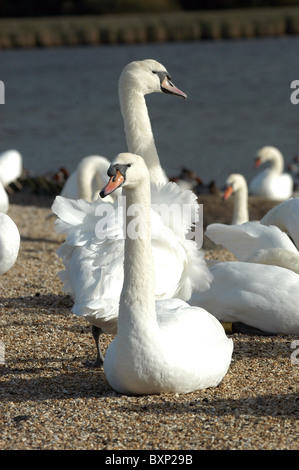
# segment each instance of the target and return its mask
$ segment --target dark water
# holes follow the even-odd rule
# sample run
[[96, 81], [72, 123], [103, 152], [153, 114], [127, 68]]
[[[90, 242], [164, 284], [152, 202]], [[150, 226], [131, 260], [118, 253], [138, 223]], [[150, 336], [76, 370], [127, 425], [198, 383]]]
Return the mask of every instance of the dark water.
[[274, 145], [281, 149], [287, 163], [299, 152], [299, 105], [293, 105], [290, 100], [292, 80], [299, 79], [298, 55], [299, 37], [231, 41], [205, 42], [64, 48], [0, 51], [0, 79], [5, 83], [6, 103], [0, 106], [0, 151], [16, 147], [23, 155], [25, 168], [32, 170], [34, 174], [44, 174], [49, 171], [56, 171], [62, 164], [73, 170], [82, 157], [91, 154], [100, 154], [111, 158], [117, 153], [126, 149], [122, 118], [119, 109], [117, 89], [119, 75], [124, 65], [133, 60], [152, 58], [164, 64], [171, 74], [175, 84], [189, 95], [187, 100], [160, 94], [147, 96], [147, 102], [161, 163], [169, 175], [175, 175], [183, 165], [193, 169], [206, 181], [214, 178], [221, 185], [230, 172], [241, 172], [249, 179], [254, 175], [253, 162], [257, 149], [264, 145]]

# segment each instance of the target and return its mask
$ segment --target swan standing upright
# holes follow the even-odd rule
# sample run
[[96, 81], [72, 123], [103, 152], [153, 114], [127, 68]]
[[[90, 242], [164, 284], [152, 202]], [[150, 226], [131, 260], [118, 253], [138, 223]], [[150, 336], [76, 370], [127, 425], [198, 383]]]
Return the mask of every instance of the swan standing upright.
[[[123, 69], [119, 82], [119, 96], [129, 152], [141, 154], [149, 170], [151, 183], [152, 219], [152, 244], [156, 273], [156, 297], [160, 299], [174, 297], [189, 300], [193, 289], [206, 288], [211, 280], [202, 252], [198, 249], [196, 241], [190, 239], [190, 232], [199, 217], [199, 208], [195, 194], [190, 191], [183, 191], [174, 183], [165, 183], [165, 175], [161, 167], [155, 144], [145, 99], [146, 94], [160, 92], [186, 97], [184, 93], [174, 86], [165, 67], [154, 60], [144, 60], [130, 63]], [[112, 205], [103, 205], [102, 201], [90, 203], [81, 200], [73, 201], [57, 196], [51, 209], [57, 215], [56, 228], [59, 233], [67, 233], [66, 242], [57, 250], [65, 266], [65, 271], [60, 274], [66, 292], [70, 293], [74, 298], [73, 313], [82, 316], [92, 324], [98, 352], [96, 365], [101, 365], [103, 361], [100, 345], [100, 333], [116, 334], [117, 328], [118, 306], [123, 280], [123, 265], [124, 247], [122, 214], [125, 209], [119, 199]], [[158, 210], [162, 208], [174, 207], [178, 208], [175, 218]], [[106, 207], [110, 215], [104, 218], [98, 213]], [[106, 229], [99, 227], [104, 219], [106, 223]]]
[[294, 184], [291, 175], [287, 173], [283, 173], [284, 161], [282, 154], [277, 148], [270, 146], [266, 146], [259, 150], [256, 160], [256, 167], [267, 162], [270, 162], [270, 167], [262, 171], [250, 182], [249, 189], [250, 194], [266, 198], [272, 200], [285, 200], [292, 197]]
[[184, 301], [177, 299], [155, 301], [155, 273], [152, 255], [151, 237], [150, 190], [149, 173], [143, 159], [139, 156], [126, 153], [118, 155], [108, 172], [111, 179], [101, 193], [103, 197], [122, 184], [128, 207], [137, 207], [139, 218], [139, 235], [131, 239], [128, 228], [136, 213], [128, 216], [126, 227], [124, 270], [124, 281], [120, 299], [117, 335], [107, 349], [104, 362], [104, 370], [109, 384], [118, 392], [131, 395], [165, 393], [186, 393], [201, 389], [218, 385], [226, 374], [230, 365], [233, 348], [232, 340], [227, 338], [221, 324], [204, 309], [191, 307]]

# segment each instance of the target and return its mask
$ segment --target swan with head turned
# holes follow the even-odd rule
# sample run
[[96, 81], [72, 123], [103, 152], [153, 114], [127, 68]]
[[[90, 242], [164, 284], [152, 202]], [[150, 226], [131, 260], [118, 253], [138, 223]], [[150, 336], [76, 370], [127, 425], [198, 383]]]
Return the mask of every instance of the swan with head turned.
[[177, 299], [171, 299], [156, 301], [155, 294], [155, 272], [152, 254], [151, 231], [151, 203], [149, 173], [143, 159], [135, 154], [119, 154], [109, 169], [110, 181], [101, 193], [103, 197], [121, 185], [128, 207], [138, 207], [139, 219], [139, 236], [131, 238], [128, 229], [134, 215], [128, 217], [126, 224], [127, 232], [125, 243], [124, 270], [124, 279], [122, 291], [120, 296], [117, 335], [107, 349], [104, 362], [104, 370], [109, 383], [117, 392], [130, 395], [169, 393], [186, 393], [218, 385], [227, 373], [231, 360], [233, 348], [232, 340], [227, 338], [223, 328], [217, 319], [201, 308], [191, 307], [184, 301]]
[[[155, 144], [145, 99], [145, 95], [156, 92], [186, 97], [172, 82], [168, 72], [163, 65], [153, 60], [144, 60], [130, 63], [124, 68], [119, 81], [119, 96], [129, 152], [141, 154], [149, 171], [151, 184], [151, 208], [152, 245], [154, 261], [156, 286], [155, 293], [157, 299], [176, 297], [186, 300], [190, 298], [193, 289], [208, 287], [211, 278], [202, 253], [190, 235], [195, 223], [199, 220], [200, 210], [195, 194], [191, 191], [183, 191], [174, 183], [165, 182], [165, 175], [161, 167]], [[100, 343], [100, 333], [115, 334], [117, 330], [118, 304], [123, 282], [123, 260], [124, 254], [123, 215], [126, 210], [124, 198], [119, 198], [112, 204], [104, 204], [101, 200], [90, 203], [82, 200], [74, 201], [57, 196], [51, 209], [57, 215], [56, 228], [59, 233], [66, 233], [66, 241], [57, 251], [66, 268], [60, 275], [65, 290], [74, 297], [73, 313], [82, 316], [92, 324], [98, 352], [96, 365], [101, 365], [103, 361]], [[175, 218], [171, 213], [172, 208], [176, 209]]]
[[283, 173], [284, 165], [284, 160], [283, 156], [279, 150], [272, 146], [266, 146], [258, 151], [256, 161], [256, 166], [270, 162], [270, 167], [262, 171], [250, 181], [249, 190], [250, 194], [266, 198], [272, 200], [277, 200], [279, 201], [288, 199], [292, 196], [294, 183], [291, 175], [287, 173]]

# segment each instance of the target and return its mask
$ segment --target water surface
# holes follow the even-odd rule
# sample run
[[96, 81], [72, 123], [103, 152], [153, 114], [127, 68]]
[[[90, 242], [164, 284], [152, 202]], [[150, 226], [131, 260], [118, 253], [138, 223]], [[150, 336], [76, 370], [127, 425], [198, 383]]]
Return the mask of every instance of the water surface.
[[221, 185], [230, 172], [243, 173], [249, 180], [255, 173], [253, 162], [257, 149], [264, 145], [274, 145], [281, 149], [288, 163], [299, 150], [298, 120], [299, 108], [290, 102], [291, 82], [299, 78], [298, 60], [299, 38], [295, 37], [282, 38], [155, 44], [16, 50], [0, 51], [0, 79], [5, 82], [6, 104], [0, 106], [0, 151], [15, 147], [23, 154], [24, 166], [35, 174], [43, 174], [54, 171], [64, 164], [72, 171], [83, 156], [94, 154], [100, 154], [112, 158], [116, 153], [127, 150], [122, 119], [119, 108], [117, 88], [120, 71], [129, 61], [149, 58], [153, 58], [164, 64], [172, 76], [174, 83], [189, 95], [187, 100], [162, 94], [148, 95], [147, 102], [161, 163], [169, 175], [177, 174], [182, 166], [192, 168], [207, 182], [214, 178]]

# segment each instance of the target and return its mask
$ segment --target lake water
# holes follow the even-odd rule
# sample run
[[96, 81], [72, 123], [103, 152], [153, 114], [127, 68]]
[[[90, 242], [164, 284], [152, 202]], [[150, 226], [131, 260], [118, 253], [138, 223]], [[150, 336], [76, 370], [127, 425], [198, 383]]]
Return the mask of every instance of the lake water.
[[110, 158], [126, 148], [122, 117], [119, 108], [117, 88], [120, 71], [129, 61], [150, 58], [156, 59], [164, 65], [172, 76], [174, 84], [187, 93], [188, 100], [157, 93], [146, 98], [158, 151], [162, 165], [170, 176], [177, 174], [182, 166], [193, 169], [207, 182], [214, 178], [221, 185], [230, 172], [243, 173], [249, 180], [255, 173], [253, 162], [257, 150], [264, 145], [275, 145], [282, 151], [287, 164], [299, 150], [299, 106], [291, 103], [291, 82], [299, 79], [298, 57], [299, 37], [158, 44], [15, 50], [0, 51], [0, 79], [5, 83], [5, 104], [0, 106], [0, 151], [12, 148], [18, 149], [23, 155], [24, 167], [39, 175], [54, 171], [64, 164], [73, 171], [82, 157], [92, 154], [100, 154]]

